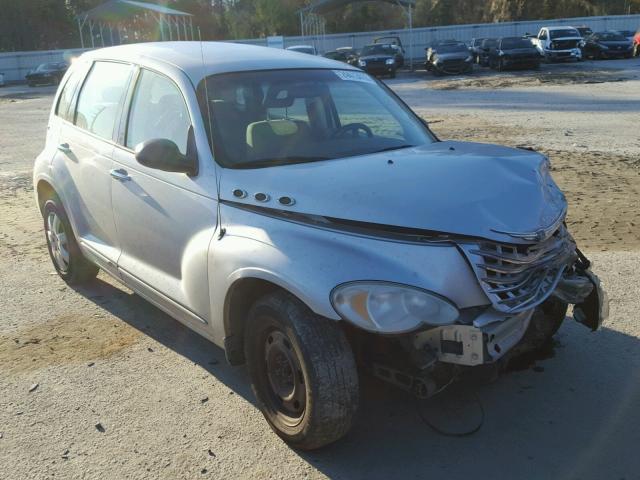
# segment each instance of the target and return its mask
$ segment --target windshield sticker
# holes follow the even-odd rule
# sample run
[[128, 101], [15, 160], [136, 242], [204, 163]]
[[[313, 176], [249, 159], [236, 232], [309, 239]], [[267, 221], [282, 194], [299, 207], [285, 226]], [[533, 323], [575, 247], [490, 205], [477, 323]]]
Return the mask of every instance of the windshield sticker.
[[368, 83], [375, 84], [375, 81], [367, 74], [363, 72], [358, 71], [338, 70], [332, 70], [340, 79], [348, 81], [355, 81]]

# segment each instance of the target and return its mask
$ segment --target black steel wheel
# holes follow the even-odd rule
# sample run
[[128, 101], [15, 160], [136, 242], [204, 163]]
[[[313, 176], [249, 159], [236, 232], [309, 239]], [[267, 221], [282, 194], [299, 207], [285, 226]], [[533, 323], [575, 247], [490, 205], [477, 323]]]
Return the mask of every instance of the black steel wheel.
[[257, 301], [251, 309], [245, 330], [245, 356], [252, 385], [260, 409], [274, 432], [295, 448], [306, 450], [316, 449], [333, 442], [345, 435], [350, 429], [357, 410], [359, 393], [357, 371], [352, 351], [340, 326], [334, 321], [319, 317], [293, 296], [282, 291], [268, 295]]

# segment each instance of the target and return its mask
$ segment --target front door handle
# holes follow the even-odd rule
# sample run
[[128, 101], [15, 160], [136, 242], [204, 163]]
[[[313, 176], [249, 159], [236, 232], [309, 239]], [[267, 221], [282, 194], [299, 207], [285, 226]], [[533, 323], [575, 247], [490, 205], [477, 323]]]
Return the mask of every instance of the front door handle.
[[67, 154], [70, 153], [71, 153], [71, 149], [68, 143], [63, 143], [58, 145], [57, 149], [62, 152]]
[[113, 178], [123, 182], [126, 181], [131, 180], [131, 177], [129, 176], [127, 171], [123, 169], [114, 169], [110, 171], [110, 174]]

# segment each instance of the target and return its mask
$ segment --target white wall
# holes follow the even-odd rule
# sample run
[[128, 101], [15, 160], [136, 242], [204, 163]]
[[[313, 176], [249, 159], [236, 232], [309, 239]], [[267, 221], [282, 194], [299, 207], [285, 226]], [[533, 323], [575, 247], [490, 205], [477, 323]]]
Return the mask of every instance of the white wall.
[[[375, 37], [390, 35], [400, 36], [409, 57], [422, 60], [425, 48], [434, 40], [445, 39], [454, 39], [467, 42], [472, 38], [487, 37], [518, 36], [528, 33], [535, 34], [543, 26], [554, 26], [561, 25], [572, 26], [587, 25], [595, 31], [623, 29], [640, 30], [640, 15], [623, 15], [621, 16], [595, 17], [583, 17], [563, 19], [468, 25], [413, 28], [413, 49], [411, 49], [409, 30], [391, 30], [372, 32], [362, 32], [330, 34], [320, 37], [304, 37], [296, 36], [283, 38], [285, 47], [298, 44], [313, 44], [321, 53], [345, 46], [361, 47], [372, 42]], [[4, 73], [5, 82], [20, 81], [33, 68], [42, 63], [68, 60], [86, 50], [80, 49], [43, 51], [0, 53], [0, 73]], [[267, 46], [267, 38], [238, 40], [234, 42]]]

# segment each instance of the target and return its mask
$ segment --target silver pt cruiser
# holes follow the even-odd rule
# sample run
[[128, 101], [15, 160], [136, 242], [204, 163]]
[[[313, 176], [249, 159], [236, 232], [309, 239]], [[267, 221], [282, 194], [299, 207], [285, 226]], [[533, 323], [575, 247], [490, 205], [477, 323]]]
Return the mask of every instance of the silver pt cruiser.
[[548, 158], [531, 151], [480, 144], [438, 140], [425, 123], [382, 83], [346, 64], [302, 54], [259, 47], [219, 43], [166, 42], [113, 47], [84, 54], [68, 69], [52, 107], [45, 148], [35, 161], [34, 183], [51, 259], [61, 277], [71, 285], [91, 280], [101, 269], [223, 349], [231, 365], [246, 363], [259, 407], [275, 432], [296, 448], [313, 449], [337, 440], [350, 429], [358, 406], [358, 368], [424, 397], [435, 394], [468, 368], [500, 363], [549, 339], [558, 329], [571, 303], [575, 319], [595, 331], [607, 314], [606, 296], [565, 226], [566, 200], [550, 176]]

